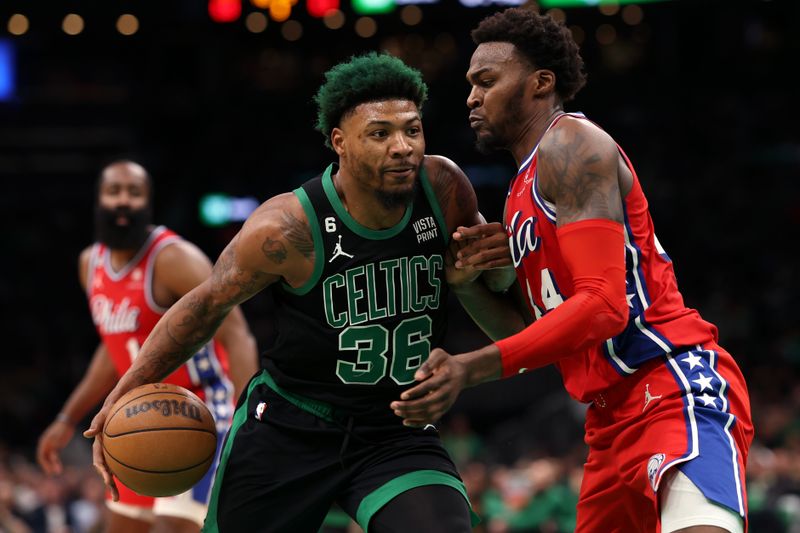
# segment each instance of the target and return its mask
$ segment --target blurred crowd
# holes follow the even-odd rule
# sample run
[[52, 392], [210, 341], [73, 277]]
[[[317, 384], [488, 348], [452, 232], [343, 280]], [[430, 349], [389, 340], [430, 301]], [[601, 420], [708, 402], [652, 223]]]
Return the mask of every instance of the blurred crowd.
[[59, 477], [48, 477], [25, 456], [12, 453], [0, 448], [0, 531], [7, 533], [88, 533], [101, 531], [104, 507], [104, 484], [91, 466], [84, 464], [68, 466]]

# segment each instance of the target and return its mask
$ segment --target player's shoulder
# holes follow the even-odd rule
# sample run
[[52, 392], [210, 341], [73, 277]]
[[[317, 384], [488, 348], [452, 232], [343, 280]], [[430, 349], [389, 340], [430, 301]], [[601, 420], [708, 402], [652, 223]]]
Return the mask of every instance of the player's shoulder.
[[466, 175], [458, 165], [447, 157], [436, 155], [426, 155], [423, 163], [432, 189], [441, 208], [448, 228], [452, 229], [460, 225], [471, 225], [477, 222], [475, 218], [477, 214], [477, 199], [471, 183]]
[[248, 218], [229, 246], [231, 253], [241, 265], [248, 265], [247, 269], [256, 270], [262, 273], [273, 274], [288, 280], [297, 276], [297, 272], [302, 270], [304, 263], [313, 257], [315, 246], [311, 226], [298, 197], [292, 193], [283, 193], [270, 198], [258, 207]]
[[83, 249], [79, 254], [78, 263], [78, 268], [79, 280], [82, 287], [86, 288], [89, 274], [89, 267], [95, 244], [91, 244]]
[[577, 153], [590, 147], [594, 151], [600, 152], [600, 155], [616, 154], [616, 143], [609, 133], [593, 122], [584, 117], [569, 115], [562, 116], [558, 121], [542, 138], [537, 150], [539, 159], [554, 154], [558, 155], [567, 152]]
[[298, 197], [292, 192], [278, 194], [270, 198], [261, 204], [248, 218], [245, 222], [242, 229], [243, 234], [260, 234], [280, 231], [288, 223], [294, 220], [307, 224], [307, 217]]
[[437, 155], [426, 155], [423, 164], [428, 179], [436, 195], [441, 199], [443, 195], [449, 195], [453, 190], [464, 189], [472, 190], [472, 186], [468, 178], [461, 168], [453, 161], [445, 156]]
[[452, 160], [442, 155], [429, 154], [424, 156], [423, 165], [428, 175], [431, 180], [439, 176], [449, 176], [449, 175], [461, 177], [462, 176], [466, 177], [460, 167]]
[[297, 196], [294, 192], [284, 192], [276, 195], [266, 200], [251, 214], [250, 218], [272, 214], [279, 212], [286, 209], [294, 210], [298, 209], [302, 210], [300, 202]]
[[80, 252], [79, 257], [78, 263], [79, 269], [83, 270], [88, 267], [95, 245], [93, 244], [87, 246]]
[[210, 261], [205, 253], [195, 244], [183, 238], [177, 238], [169, 241], [163, 247], [159, 249], [155, 258], [156, 264], [156, 268], [167, 266], [183, 264], [190, 262], [198, 262], [206, 264]]

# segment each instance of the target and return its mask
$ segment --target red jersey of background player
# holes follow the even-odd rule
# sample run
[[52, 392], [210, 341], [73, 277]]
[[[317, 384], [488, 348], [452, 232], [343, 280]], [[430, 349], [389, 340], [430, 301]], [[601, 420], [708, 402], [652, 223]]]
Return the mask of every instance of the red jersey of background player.
[[[166, 310], [156, 303], [153, 296], [153, 274], [156, 256], [161, 249], [181, 239], [178, 235], [162, 226], [153, 230], [134, 258], [120, 270], [116, 271], [111, 266], [109, 248], [101, 243], [94, 243], [90, 257], [87, 284], [87, 293], [92, 317], [98, 332], [109, 353], [117, 372], [121, 376], [131, 365], [141, 346]], [[187, 388], [204, 400], [214, 414], [217, 421], [226, 422], [230, 415], [232, 406], [228, 403], [234, 389], [228, 378], [228, 357], [221, 344], [213, 338], [189, 360], [162, 381]]]
[[[687, 308], [678, 289], [671, 261], [656, 238], [646, 199], [632, 165], [620, 147], [621, 153], [633, 177], [633, 184], [623, 203], [626, 265], [626, 288], [629, 311], [628, 326], [618, 335], [582, 353], [571, 354], [555, 363], [561, 372], [567, 392], [578, 401], [589, 402], [601, 392], [634, 372], [646, 361], [674, 351], [675, 347], [696, 345], [718, 340], [716, 327], [702, 319], [695, 310]], [[537, 318], [553, 309], [573, 294], [572, 277], [561, 257], [557, 239], [555, 206], [544, 199], [537, 189], [537, 153], [536, 146], [523, 164], [511, 184], [507, 200], [505, 225], [509, 238], [513, 262], [528, 305]], [[562, 114], [551, 123], [551, 127], [566, 114]], [[573, 117], [585, 119], [582, 114], [568, 114]]]

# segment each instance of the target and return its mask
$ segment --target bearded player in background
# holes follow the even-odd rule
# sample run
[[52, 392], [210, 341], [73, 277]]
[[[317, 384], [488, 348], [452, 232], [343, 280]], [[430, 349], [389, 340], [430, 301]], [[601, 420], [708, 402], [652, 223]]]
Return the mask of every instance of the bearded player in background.
[[[211, 263], [200, 250], [165, 227], [152, 225], [152, 189], [149, 175], [142, 165], [122, 159], [103, 168], [98, 184], [95, 214], [96, 242], [81, 253], [79, 263], [79, 279], [87, 295], [92, 316], [101, 340], [88, 368], [54, 420], [38, 440], [37, 459], [45, 474], [56, 475], [63, 472], [59, 454], [73, 436], [76, 424], [97, 407], [128, 368], [157, 321], [170, 306], [211, 274]], [[220, 438], [227, 431], [233, 411], [234, 393], [238, 394], [257, 369], [256, 343], [239, 308], [228, 315], [213, 339], [163, 381], [187, 388], [204, 400], [215, 417]], [[197, 533], [203, 521], [215, 468], [213, 464], [206, 477], [187, 493], [167, 498], [155, 498], [139, 495], [119, 483], [120, 497], [118, 503], [107, 499], [108, 513], [105, 530], [116, 533], [162, 532]]]

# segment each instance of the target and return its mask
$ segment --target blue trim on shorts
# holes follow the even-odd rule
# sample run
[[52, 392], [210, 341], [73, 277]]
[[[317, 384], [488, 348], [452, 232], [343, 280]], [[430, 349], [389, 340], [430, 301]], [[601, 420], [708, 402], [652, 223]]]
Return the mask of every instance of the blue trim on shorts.
[[709, 500], [726, 507], [741, 516], [745, 517], [745, 508], [742, 483], [743, 473], [739, 470], [738, 457], [739, 451], [730, 430], [736, 425], [736, 417], [729, 410], [727, 381], [717, 371], [717, 352], [699, 348], [670, 356], [670, 369], [678, 384], [683, 388], [688, 449], [683, 456], [664, 466], [659, 475], [672, 465], [676, 465], [700, 490]]

